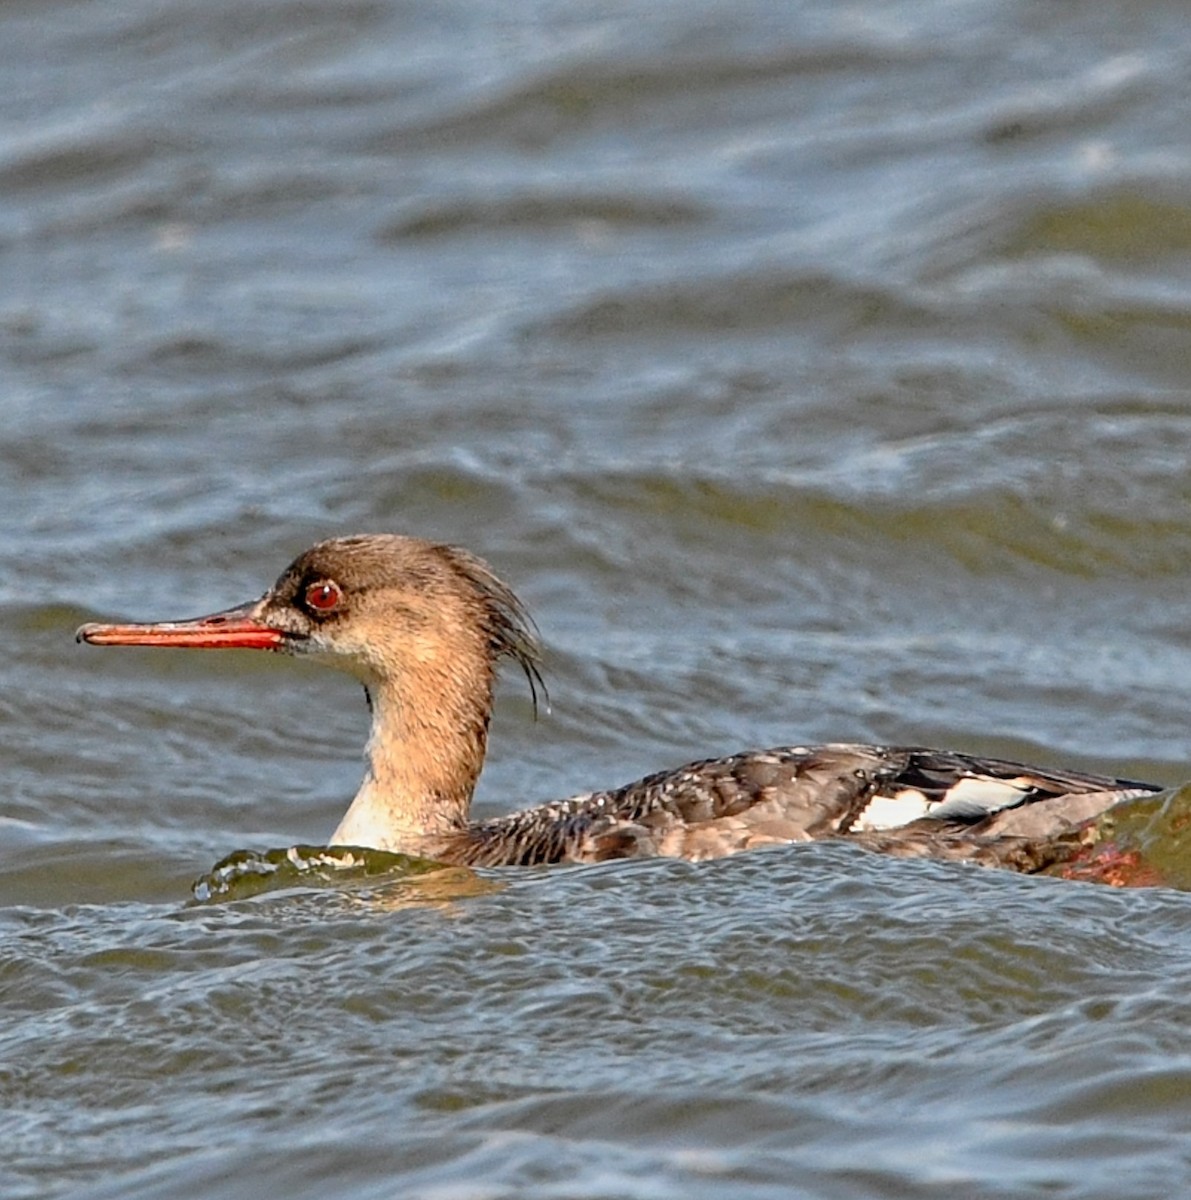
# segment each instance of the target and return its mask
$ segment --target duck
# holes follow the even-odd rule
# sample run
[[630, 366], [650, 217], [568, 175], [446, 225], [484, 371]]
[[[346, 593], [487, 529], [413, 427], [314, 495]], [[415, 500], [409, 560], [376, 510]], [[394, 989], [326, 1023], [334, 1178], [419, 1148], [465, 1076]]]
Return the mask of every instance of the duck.
[[87, 623], [77, 629], [76, 640], [92, 645], [261, 650], [306, 658], [349, 673], [363, 684], [371, 716], [364, 779], [327, 845], [381, 850], [465, 866], [504, 867], [655, 857], [705, 860], [778, 844], [844, 839], [887, 853], [989, 862], [1031, 871], [1039, 866], [1038, 846], [1078, 830], [1121, 801], [1162, 791], [1159, 785], [925, 747], [837, 743], [750, 749], [665, 769], [629, 783], [478, 821], [471, 818], [471, 802], [484, 762], [499, 665], [506, 659], [523, 671], [536, 707], [544, 688], [539, 633], [524, 604], [484, 560], [458, 546], [384, 532], [323, 540], [297, 556], [259, 599], [203, 617], [151, 623]]

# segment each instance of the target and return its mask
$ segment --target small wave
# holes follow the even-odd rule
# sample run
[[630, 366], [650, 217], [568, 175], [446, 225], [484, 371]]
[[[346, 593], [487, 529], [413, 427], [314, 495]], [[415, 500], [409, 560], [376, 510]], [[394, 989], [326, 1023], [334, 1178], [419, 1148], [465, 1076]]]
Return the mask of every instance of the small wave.
[[421, 207], [388, 223], [376, 235], [382, 243], [476, 232], [491, 232], [523, 229], [531, 233], [558, 226], [575, 227], [601, 226], [618, 229], [689, 226], [709, 218], [710, 210], [680, 196], [637, 195], [630, 193], [530, 193], [502, 197], [479, 197], [440, 201]]
[[843, 330], [879, 327], [925, 328], [930, 313], [899, 290], [869, 282], [847, 280], [821, 271], [796, 269], [788, 271], [752, 271], [649, 285], [600, 295], [546, 321], [542, 332], [566, 338], [618, 337], [639, 338], [678, 333], [730, 335], [829, 322]]
[[[435, 876], [435, 887], [423, 893], [424, 898], [436, 901], [491, 890], [495, 886], [482, 880], [468, 869], [448, 866], [429, 860], [367, 848], [292, 846], [265, 851], [239, 850], [224, 858], [192, 885], [193, 903], [202, 904], [243, 900], [268, 892], [315, 887], [343, 887], [367, 881], [374, 887], [382, 883], [392, 904], [394, 888]], [[401, 902], [409, 902], [408, 894], [403, 894]]]

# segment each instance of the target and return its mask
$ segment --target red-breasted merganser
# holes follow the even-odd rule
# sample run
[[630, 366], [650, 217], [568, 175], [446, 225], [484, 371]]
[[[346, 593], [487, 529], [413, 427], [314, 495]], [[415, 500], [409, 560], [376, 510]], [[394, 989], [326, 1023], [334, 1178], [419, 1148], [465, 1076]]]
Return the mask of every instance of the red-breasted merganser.
[[541, 683], [536, 629], [520, 601], [481, 559], [457, 547], [397, 535], [366, 535], [327, 540], [302, 553], [258, 601], [198, 619], [150, 624], [86, 624], [76, 637], [91, 644], [261, 649], [311, 657], [347, 671], [363, 681], [372, 715], [365, 779], [329, 844], [377, 848], [469, 865], [521, 865], [651, 856], [709, 859], [767, 844], [847, 837], [892, 853], [981, 859], [990, 845], [1059, 835], [1096, 816], [1120, 800], [1161, 790], [1153, 785], [922, 748], [840, 744], [777, 747], [691, 763], [611, 790], [594, 792], [478, 823], [468, 819], [471, 799], [484, 760], [497, 664], [505, 656], [521, 666], [535, 694]]

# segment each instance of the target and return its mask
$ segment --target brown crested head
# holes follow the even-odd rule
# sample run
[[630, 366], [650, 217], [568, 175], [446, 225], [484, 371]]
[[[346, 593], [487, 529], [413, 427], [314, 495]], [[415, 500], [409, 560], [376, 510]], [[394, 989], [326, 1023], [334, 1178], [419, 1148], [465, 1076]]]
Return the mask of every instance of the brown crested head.
[[537, 706], [537, 688], [545, 689], [540, 673], [540, 653], [535, 624], [518, 598], [481, 559], [458, 547], [398, 535], [378, 534], [335, 538], [316, 544], [294, 560], [261, 601], [260, 619], [287, 634], [285, 648], [297, 653], [313, 654], [368, 681], [392, 679], [397, 675], [471, 670], [490, 682], [497, 661], [504, 656], [513, 659], [524, 670]]

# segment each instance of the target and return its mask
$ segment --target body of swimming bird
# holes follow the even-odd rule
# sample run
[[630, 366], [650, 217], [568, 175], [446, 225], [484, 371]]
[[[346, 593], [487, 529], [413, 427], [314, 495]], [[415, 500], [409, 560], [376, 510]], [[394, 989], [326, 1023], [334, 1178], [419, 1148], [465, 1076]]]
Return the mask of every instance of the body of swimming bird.
[[326, 540], [301, 554], [258, 601], [194, 620], [144, 624], [87, 624], [77, 638], [92, 644], [261, 649], [311, 657], [346, 670], [364, 682], [372, 715], [365, 779], [329, 843], [401, 852], [468, 865], [521, 865], [649, 856], [709, 859], [768, 844], [845, 837], [894, 853], [977, 859], [988, 846], [1051, 837], [1070, 831], [1122, 800], [1160, 790], [1154, 785], [923, 748], [841, 744], [778, 747], [696, 762], [609, 790], [597, 791], [480, 823], [469, 820], [470, 801], [484, 761], [498, 662], [506, 657], [521, 665], [535, 694], [541, 682], [535, 628], [519, 600], [482, 560], [457, 547], [396, 535], [365, 535]]

